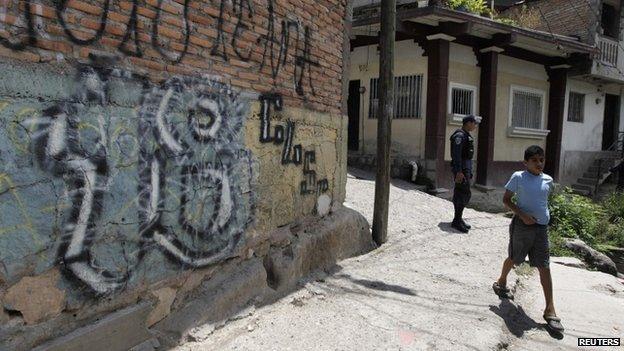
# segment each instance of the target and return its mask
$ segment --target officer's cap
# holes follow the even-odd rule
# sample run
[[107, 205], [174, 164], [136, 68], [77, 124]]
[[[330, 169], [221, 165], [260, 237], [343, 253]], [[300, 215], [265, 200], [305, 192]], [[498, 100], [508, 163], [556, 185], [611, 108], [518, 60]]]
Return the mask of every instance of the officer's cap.
[[464, 117], [462, 121], [463, 124], [465, 124], [469, 122], [473, 122], [477, 124], [479, 124], [481, 121], [481, 117], [476, 116], [472, 115], [467, 115], [469, 116]]

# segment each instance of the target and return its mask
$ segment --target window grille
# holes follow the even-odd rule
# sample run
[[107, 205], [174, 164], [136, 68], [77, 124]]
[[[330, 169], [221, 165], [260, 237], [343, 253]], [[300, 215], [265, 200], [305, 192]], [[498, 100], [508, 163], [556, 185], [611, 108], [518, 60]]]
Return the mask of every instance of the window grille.
[[569, 96], [568, 117], [568, 121], [574, 122], [578, 122], [582, 123], [584, 119], [584, 110], [585, 94], [578, 93], [574, 92], [570, 92]]
[[[394, 78], [394, 119], [420, 118], [421, 107], [422, 75], [412, 75], [410, 76], [402, 76]], [[372, 78], [370, 81], [369, 118], [376, 119], [379, 114], [379, 78]]]
[[474, 95], [475, 93], [474, 89], [458, 87], [452, 87], [451, 92], [451, 109], [450, 113], [457, 115], [467, 115], [474, 114]]
[[513, 90], [512, 113], [512, 126], [521, 128], [538, 129], [542, 129], [543, 101], [543, 96], [542, 94], [524, 90]]

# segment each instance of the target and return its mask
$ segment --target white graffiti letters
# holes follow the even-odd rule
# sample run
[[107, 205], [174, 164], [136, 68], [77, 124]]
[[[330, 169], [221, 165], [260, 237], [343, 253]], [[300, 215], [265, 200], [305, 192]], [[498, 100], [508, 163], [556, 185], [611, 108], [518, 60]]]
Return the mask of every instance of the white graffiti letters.
[[[39, 119], [30, 122], [38, 125], [32, 139], [39, 166], [47, 172], [64, 180], [67, 196], [72, 206], [71, 213], [64, 216], [64, 234], [58, 253], [59, 261], [69, 274], [98, 294], [111, 293], [126, 285], [135, 272], [141, 269], [141, 263], [145, 257], [159, 251], [174, 262], [186, 267], [206, 266], [227, 258], [234, 252], [250, 219], [251, 197], [243, 193], [250, 181], [250, 156], [242, 144], [242, 130], [246, 106], [228, 86], [210, 78], [173, 78], [156, 87], [142, 80], [144, 92], [137, 118], [120, 119], [107, 112], [110, 97], [108, 93], [110, 79], [126, 79], [133, 75], [119, 70], [84, 66], [78, 71], [79, 89], [69, 100], [47, 108]], [[136, 205], [137, 227], [135, 232], [125, 230], [114, 235], [137, 236], [135, 242], [140, 242], [136, 260], [125, 258], [127, 267], [120, 269], [95, 245], [108, 231], [102, 217], [109, 206], [120, 206], [107, 193], [121, 193], [136, 200], [127, 203]], [[138, 181], [134, 188], [112, 189], [117, 186], [130, 184], [117, 168], [125, 169], [135, 164]], [[117, 160], [112, 160], [111, 144], [120, 150], [138, 147], [138, 152], [129, 151]], [[120, 120], [136, 124], [136, 135], [124, 124], [115, 125]], [[85, 139], [83, 129], [92, 125], [97, 131]], [[93, 124], [93, 111], [101, 111]]]

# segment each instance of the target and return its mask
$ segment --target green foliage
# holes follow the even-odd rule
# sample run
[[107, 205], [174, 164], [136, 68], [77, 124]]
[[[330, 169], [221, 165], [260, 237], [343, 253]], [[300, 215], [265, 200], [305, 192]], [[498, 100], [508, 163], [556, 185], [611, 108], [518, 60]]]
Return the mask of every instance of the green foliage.
[[607, 197], [602, 203], [604, 210], [604, 217], [596, 229], [596, 237], [603, 248], [597, 248], [602, 251], [608, 251], [610, 247], [624, 247], [624, 193], [616, 192]]
[[515, 20], [511, 18], [503, 17], [496, 17], [494, 20], [503, 24], [509, 25], [512, 26], [519, 26], [518, 22]]
[[509, 25], [514, 26], [519, 26], [518, 21], [512, 18], [508, 17], [499, 17], [498, 12], [490, 8], [487, 4], [485, 0], [446, 0], [446, 4], [449, 8], [460, 11], [464, 11], [490, 18], [498, 22]]
[[551, 226], [550, 230], [551, 250], [551, 255], [570, 255], [569, 251], [563, 247], [563, 238], [578, 238], [584, 241], [589, 245], [600, 251], [607, 251], [613, 247], [624, 247], [624, 193], [614, 193], [601, 203], [595, 203], [585, 197], [571, 193], [571, 189], [565, 188], [552, 194], [549, 200], [549, 207], [551, 214]]
[[590, 245], [595, 244], [595, 237], [594, 232], [600, 220], [604, 215], [604, 210], [598, 205], [594, 203], [589, 199], [579, 195], [573, 194], [569, 188], [564, 188], [562, 191], [556, 192], [549, 198], [549, 207], [552, 219], [551, 224], [554, 230], [567, 237], [578, 238]]
[[624, 220], [624, 193], [620, 192], [615, 192], [608, 197], [603, 201], [603, 205], [607, 215], [609, 216], [609, 220], [612, 222], [620, 221]]
[[447, 0], [447, 4], [451, 9], [458, 10], [463, 10], [479, 15], [485, 13], [489, 10], [485, 1], [486, 0]]
[[568, 249], [564, 245], [564, 237], [567, 237], [554, 228], [549, 229], [550, 253], [551, 256], [562, 257], [577, 257], [576, 253]]

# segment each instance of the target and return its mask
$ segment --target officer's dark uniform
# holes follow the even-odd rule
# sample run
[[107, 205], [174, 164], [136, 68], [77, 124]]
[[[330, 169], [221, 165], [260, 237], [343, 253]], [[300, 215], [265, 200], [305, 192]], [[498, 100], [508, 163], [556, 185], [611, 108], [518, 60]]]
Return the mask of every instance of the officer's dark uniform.
[[[472, 176], [473, 164], [472, 159], [474, 155], [474, 140], [470, 133], [461, 128], [454, 132], [450, 138], [451, 144], [451, 163], [454, 180], [457, 173], [462, 172], [464, 175], [464, 181], [461, 183], [455, 183], [453, 198], [453, 202], [455, 210], [455, 217], [452, 224], [469, 229], [462, 219], [463, 211], [470, 200], [471, 196], [470, 183]], [[475, 121], [474, 117], [466, 117], [463, 121], [470, 120]]]

